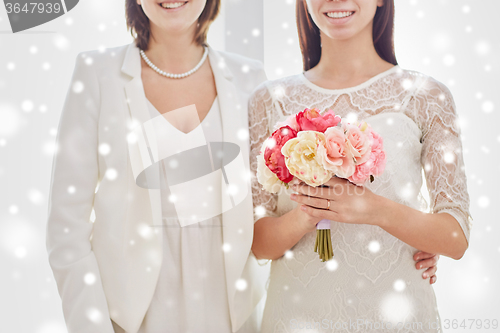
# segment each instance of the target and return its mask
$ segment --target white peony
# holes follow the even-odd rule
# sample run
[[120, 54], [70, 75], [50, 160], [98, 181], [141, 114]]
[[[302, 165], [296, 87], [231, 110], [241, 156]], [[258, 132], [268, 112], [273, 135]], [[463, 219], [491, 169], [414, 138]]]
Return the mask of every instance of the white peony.
[[315, 131], [300, 131], [296, 138], [288, 140], [282, 148], [281, 151], [285, 158], [285, 163], [291, 174], [303, 181], [307, 184], [314, 187], [324, 184], [332, 177], [333, 173], [329, 170], [324, 169], [321, 158], [318, 153], [318, 146], [325, 144], [325, 137], [323, 133]]

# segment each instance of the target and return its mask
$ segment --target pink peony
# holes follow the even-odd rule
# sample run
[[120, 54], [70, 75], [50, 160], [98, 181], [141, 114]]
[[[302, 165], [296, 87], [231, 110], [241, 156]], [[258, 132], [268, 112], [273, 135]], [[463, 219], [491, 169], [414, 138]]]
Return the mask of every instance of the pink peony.
[[269, 143], [264, 152], [264, 158], [266, 166], [282, 181], [286, 183], [290, 182], [294, 177], [289, 171], [286, 165], [284, 156], [281, 152], [281, 149], [286, 142], [291, 139], [296, 137], [298, 132], [289, 126], [284, 126], [274, 131], [270, 138], [268, 139]]
[[383, 149], [383, 138], [375, 132], [371, 130], [372, 148], [372, 154], [371, 175], [377, 176], [381, 175], [385, 168], [386, 162], [386, 155]]
[[304, 111], [299, 112], [296, 116], [296, 123], [298, 124], [300, 131], [304, 131], [308, 130], [321, 132], [324, 133], [327, 128], [335, 126], [341, 121], [340, 117], [335, 115], [334, 110], [329, 110], [322, 115], [320, 114], [318, 109], [315, 108], [311, 109], [306, 108]]
[[355, 171], [352, 176], [347, 179], [357, 185], [363, 185], [370, 176], [371, 175], [378, 176], [384, 171], [386, 163], [386, 155], [383, 149], [383, 138], [375, 132], [370, 129], [367, 132], [367, 134], [371, 143], [371, 153], [369, 159], [364, 163], [357, 165]]
[[348, 142], [348, 149], [350, 149], [356, 165], [362, 164], [368, 160], [370, 156], [371, 151], [370, 142], [370, 138], [368, 134], [372, 130], [368, 129], [361, 131], [360, 127], [356, 125], [348, 123], [342, 126]]
[[330, 127], [325, 132], [325, 146], [320, 145], [317, 150], [325, 169], [329, 170], [339, 177], [346, 178], [352, 175], [355, 170], [355, 166], [351, 150], [342, 129], [338, 127]]

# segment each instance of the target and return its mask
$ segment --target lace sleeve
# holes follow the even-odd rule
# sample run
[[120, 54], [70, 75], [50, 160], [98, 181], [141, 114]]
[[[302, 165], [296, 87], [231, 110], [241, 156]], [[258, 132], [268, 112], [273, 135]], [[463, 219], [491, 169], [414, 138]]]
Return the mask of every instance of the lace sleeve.
[[467, 188], [467, 181], [462, 151], [461, 131], [453, 97], [447, 86], [429, 76], [420, 89], [418, 96], [421, 104], [418, 110], [421, 118], [422, 133], [421, 144], [422, 142], [421, 161], [424, 172], [429, 193], [431, 213], [448, 213], [458, 221], [469, 243], [470, 232], [472, 225], [472, 218], [469, 211], [470, 200]]
[[254, 223], [261, 218], [267, 216], [277, 217], [277, 210], [278, 194], [269, 193], [262, 188], [257, 179], [257, 165], [258, 167], [257, 157], [260, 153], [261, 148], [263, 143], [271, 134], [270, 118], [269, 113], [271, 112], [273, 105], [272, 97], [267, 87], [265, 82], [257, 86], [249, 98], [248, 106], [248, 110], [250, 145], [250, 158], [251, 180], [252, 193], [254, 212]]

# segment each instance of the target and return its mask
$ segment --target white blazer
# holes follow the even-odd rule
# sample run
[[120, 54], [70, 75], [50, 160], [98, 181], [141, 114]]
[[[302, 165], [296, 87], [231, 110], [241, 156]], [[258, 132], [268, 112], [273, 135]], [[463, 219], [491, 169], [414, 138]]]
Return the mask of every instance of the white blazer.
[[[161, 206], [159, 189], [149, 189], [136, 186], [131, 165], [143, 163], [136, 154], [129, 154], [127, 139], [135, 126], [149, 120], [146, 98], [141, 78], [141, 64], [139, 50], [133, 43], [100, 51], [94, 50], [78, 54], [70, 88], [67, 93], [58, 128], [56, 153], [53, 160], [50, 189], [46, 244], [50, 263], [62, 301], [63, 312], [69, 332], [114, 333], [110, 318], [129, 333], [136, 333], [150, 304], [156, 285], [162, 261], [162, 237], [157, 228], [149, 227], [161, 224]], [[264, 294], [270, 265], [260, 266], [250, 250], [253, 236], [253, 208], [250, 182], [248, 182], [248, 195], [239, 205], [223, 213], [223, 240], [226, 245], [224, 255], [228, 299], [233, 332], [238, 330], [250, 315]], [[249, 135], [238, 135], [239, 130], [248, 128], [247, 104], [249, 95], [257, 85], [267, 79], [261, 62], [229, 52], [216, 51], [209, 46], [208, 58], [214, 74], [222, 118], [223, 141], [239, 144], [249, 171]]]

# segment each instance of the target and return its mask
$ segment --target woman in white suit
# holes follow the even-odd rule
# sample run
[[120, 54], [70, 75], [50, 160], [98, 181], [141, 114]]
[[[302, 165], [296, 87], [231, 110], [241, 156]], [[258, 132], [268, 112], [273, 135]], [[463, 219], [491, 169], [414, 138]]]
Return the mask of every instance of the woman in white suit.
[[[207, 29], [219, 12], [220, 0], [191, 0], [179, 2], [154, 0], [126, 0], [127, 23], [135, 39], [133, 43], [108, 49], [104, 52], [91, 51], [78, 54], [70, 88], [67, 94], [59, 124], [57, 140], [58, 149], [53, 161], [47, 232], [47, 250], [62, 302], [64, 315], [69, 332], [107, 333], [114, 332], [256, 332], [259, 318], [257, 303], [262, 299], [269, 268], [259, 265], [251, 252], [254, 220], [250, 181], [247, 102], [251, 91], [266, 79], [262, 63], [236, 54], [213, 50], [206, 42]], [[167, 166], [162, 159], [173, 149], [189, 142], [191, 134], [200, 133], [200, 124], [206, 139], [239, 147], [236, 159], [223, 159], [222, 168], [213, 168], [212, 177], [224, 181], [215, 184], [212, 197], [223, 206], [221, 213], [209, 219], [183, 227], [168, 217], [176, 217], [168, 187], [145, 186], [143, 181]], [[169, 139], [160, 140], [155, 126], [163, 126]], [[195, 188], [190, 199], [192, 207], [201, 207]], [[194, 117], [183, 117], [182, 110], [188, 112], [193, 104], [197, 113]], [[156, 173], [163, 185], [168, 174]], [[237, 193], [224, 190], [225, 186], [239, 189]], [[178, 117], [166, 117], [174, 110]]]

